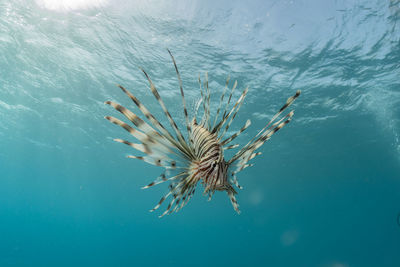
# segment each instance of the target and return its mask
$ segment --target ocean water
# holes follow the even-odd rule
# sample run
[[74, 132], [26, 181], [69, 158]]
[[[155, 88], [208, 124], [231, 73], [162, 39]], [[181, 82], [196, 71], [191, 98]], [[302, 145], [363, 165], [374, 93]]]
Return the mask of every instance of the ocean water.
[[[14, 1], [0, 0], [0, 266], [318, 266], [335, 267], [368, 266], [400, 266], [400, 102], [400, 4], [399, 0], [343, 1], [294, 0], [286, 1], [185, 1], [60, 0]], [[167, 185], [160, 185], [148, 190], [140, 189], [162, 172], [161, 168], [124, 157], [133, 152], [129, 147], [113, 142], [113, 138], [129, 138], [127, 133], [104, 119], [105, 115], [122, 116], [103, 102], [111, 99], [137, 111], [116, 84], [123, 84], [165, 122], [162, 112], [149, 91], [147, 82], [139, 67], [144, 68], [149, 74], [178, 124], [183, 125], [184, 121], [177, 78], [167, 48], [172, 51], [180, 70], [190, 113], [199, 97], [198, 77], [208, 71], [212, 96], [211, 104], [215, 109], [227, 75], [238, 82], [238, 93], [249, 85], [249, 93], [232, 129], [239, 129], [248, 118], [253, 124], [237, 141], [243, 145], [262, 128], [285, 101], [299, 89], [303, 92], [292, 108], [296, 110], [292, 122], [271, 138], [260, 150], [263, 154], [254, 160], [255, 165], [239, 174], [238, 179], [243, 188], [237, 197], [242, 213], [237, 216], [224, 192], [218, 192], [209, 203], [199, 187], [189, 204], [178, 213], [161, 218], [149, 211], [167, 190]]]

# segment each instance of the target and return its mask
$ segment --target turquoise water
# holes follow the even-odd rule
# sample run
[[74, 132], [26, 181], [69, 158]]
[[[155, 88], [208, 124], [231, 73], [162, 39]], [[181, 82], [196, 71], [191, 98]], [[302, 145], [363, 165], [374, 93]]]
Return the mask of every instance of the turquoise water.
[[[354, 266], [400, 266], [400, 226], [397, 219], [400, 209], [400, 3], [396, 0], [356, 1], [194, 1], [132, 1], [128, 4], [121, 0], [51, 1], [2, 1], [0, 8], [0, 266], [308, 266], [347, 267]], [[134, 109], [132, 103], [115, 85], [122, 84], [128, 88], [159, 117], [163, 118], [139, 67], [146, 69], [179, 125], [184, 123], [177, 79], [167, 48], [173, 52], [181, 73], [188, 104], [192, 107], [200, 95], [196, 78], [208, 71], [214, 106], [228, 76], [238, 81], [238, 89], [250, 88], [248, 97], [239, 114], [234, 129], [239, 129], [249, 117], [253, 125], [237, 141], [244, 145], [297, 89], [302, 89], [302, 94], [294, 105], [295, 115], [291, 123], [271, 138], [261, 149], [263, 154], [254, 160], [255, 166], [240, 173], [238, 180], [244, 188], [237, 196], [242, 212], [240, 216], [235, 213], [225, 193], [217, 193], [209, 203], [199, 188], [190, 203], [178, 213], [158, 219], [157, 214], [148, 212], [167, 190], [165, 184], [146, 190], [139, 189], [160, 174], [162, 169], [124, 157], [132, 152], [129, 147], [113, 142], [112, 138], [129, 138], [125, 132], [104, 119], [105, 114], [121, 117], [103, 101], [113, 100]]]

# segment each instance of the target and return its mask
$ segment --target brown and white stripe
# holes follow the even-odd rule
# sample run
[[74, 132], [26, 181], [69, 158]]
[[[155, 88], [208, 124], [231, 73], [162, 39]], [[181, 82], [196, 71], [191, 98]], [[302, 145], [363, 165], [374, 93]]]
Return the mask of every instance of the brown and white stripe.
[[[237, 174], [244, 169], [253, 165], [249, 161], [262, 153], [256, 151], [278, 131], [290, 122], [294, 114], [293, 110], [282, 116], [280, 115], [300, 96], [300, 91], [288, 99], [282, 107], [260, 131], [229, 160], [225, 160], [224, 150], [239, 148], [239, 144], [229, 144], [244, 132], [251, 124], [250, 120], [232, 135], [222, 140], [234, 121], [248, 93], [248, 87], [244, 90], [236, 102], [229, 108], [234, 93], [237, 86], [237, 80], [233, 84], [228, 97], [225, 97], [229, 86], [229, 77], [227, 78], [214, 119], [210, 122], [211, 117], [210, 100], [210, 91], [207, 72], [203, 85], [199, 75], [199, 80], [201, 98], [197, 105], [193, 119], [190, 121], [185, 99], [182, 81], [175, 59], [169, 49], [168, 51], [173, 62], [179, 85], [187, 131], [187, 137], [182, 133], [168, 110], [159, 93], [149, 76], [142, 68], [142, 70], [150, 85], [150, 89], [163, 111], [176, 136], [175, 138], [164, 126], [134, 95], [122, 86], [118, 85], [121, 90], [131, 99], [147, 120], [147, 122], [136, 114], [119, 104], [112, 101], [105, 102], [125, 116], [132, 124], [132, 126], [114, 117], [106, 116], [107, 120], [121, 127], [131, 134], [140, 143], [135, 143], [121, 139], [113, 139], [117, 142], [125, 144], [144, 155], [131, 155], [127, 157], [141, 160], [147, 163], [164, 168], [175, 173], [171, 174], [162, 173], [157, 179], [142, 188], [146, 189], [162, 183], [169, 182], [168, 191], [151, 211], [155, 211], [169, 198], [169, 203], [160, 217], [181, 210], [192, 197], [199, 182], [204, 186], [204, 192], [210, 201], [215, 191], [226, 191], [235, 211], [240, 214], [239, 206], [235, 197], [237, 193], [232, 185], [242, 189], [237, 180]], [[197, 112], [202, 103], [203, 113], [199, 124], [197, 122]]]

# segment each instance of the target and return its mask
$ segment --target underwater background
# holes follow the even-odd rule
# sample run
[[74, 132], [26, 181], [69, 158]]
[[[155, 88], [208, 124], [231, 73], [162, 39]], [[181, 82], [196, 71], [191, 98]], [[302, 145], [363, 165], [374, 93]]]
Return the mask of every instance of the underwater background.
[[[300, 1], [184, 1], [60, 0], [14, 1], [0, 0], [0, 266], [324, 266], [328, 267], [373, 266], [400, 266], [400, 108], [400, 0], [351, 1]], [[235, 98], [249, 85], [249, 93], [232, 130], [238, 130], [248, 118], [253, 123], [237, 141], [240, 145], [246, 144], [297, 89], [303, 92], [291, 108], [296, 110], [292, 122], [272, 137], [260, 150], [263, 154], [254, 160], [255, 165], [238, 174], [239, 183], [244, 187], [237, 196], [242, 213], [237, 216], [225, 192], [217, 192], [209, 203], [200, 188], [187, 206], [178, 213], [158, 219], [159, 213], [148, 212], [168, 189], [166, 183], [147, 190], [141, 189], [161, 173], [163, 169], [125, 157], [134, 151], [129, 147], [113, 142], [113, 137], [133, 140], [125, 131], [103, 119], [107, 114], [121, 118], [120, 114], [103, 103], [112, 100], [138, 111], [116, 84], [124, 85], [164, 122], [166, 121], [139, 67], [147, 71], [179, 125], [185, 125], [175, 70], [166, 48], [171, 50], [177, 62], [191, 114], [200, 95], [197, 79], [208, 71], [213, 108], [217, 103], [228, 75], [239, 83]]]

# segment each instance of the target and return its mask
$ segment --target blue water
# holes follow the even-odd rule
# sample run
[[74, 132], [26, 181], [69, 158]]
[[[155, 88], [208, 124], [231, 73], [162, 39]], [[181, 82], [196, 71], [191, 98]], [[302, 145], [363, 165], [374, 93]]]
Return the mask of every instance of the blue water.
[[[0, 266], [318, 266], [335, 267], [368, 266], [400, 266], [400, 226], [397, 220], [400, 208], [400, 2], [396, 0], [354, 1], [203, 1], [181, 1], [63, 0], [11, 1], [1, 0], [0, 5]], [[162, 112], [149, 91], [147, 83], [139, 67], [147, 70], [178, 124], [184, 123], [176, 75], [166, 47], [173, 52], [181, 73], [188, 104], [192, 107], [199, 96], [197, 78], [208, 70], [214, 107], [228, 75], [238, 82], [238, 89], [250, 88], [248, 97], [238, 116], [234, 129], [239, 129], [249, 117], [253, 125], [237, 141], [244, 145], [297, 89], [302, 89], [302, 94], [294, 105], [295, 115], [291, 123], [271, 138], [261, 149], [263, 154], [254, 160], [255, 166], [240, 173], [238, 180], [244, 188], [237, 194], [242, 214], [235, 213], [225, 193], [217, 193], [209, 203], [199, 189], [187, 206], [178, 213], [159, 219], [156, 214], [148, 212], [166, 191], [166, 184], [147, 190], [139, 189], [161, 173], [162, 169], [124, 157], [132, 151], [129, 147], [113, 142], [113, 138], [129, 138], [127, 133], [103, 119], [105, 115], [120, 116], [103, 101], [114, 100], [135, 110], [131, 102], [115, 85], [123, 84], [162, 119]]]

